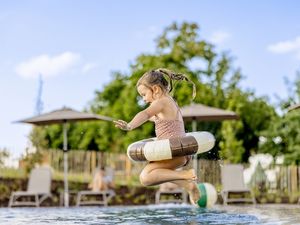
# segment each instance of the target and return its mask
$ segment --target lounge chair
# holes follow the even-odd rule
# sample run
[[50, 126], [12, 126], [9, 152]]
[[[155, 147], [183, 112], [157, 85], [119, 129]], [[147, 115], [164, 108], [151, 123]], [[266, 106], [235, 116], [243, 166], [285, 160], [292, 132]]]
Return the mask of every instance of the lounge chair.
[[161, 183], [159, 190], [156, 192], [155, 197], [155, 202], [156, 204], [165, 203], [187, 203], [187, 192], [181, 188], [176, 185], [172, 183], [167, 182], [162, 184]]
[[[109, 186], [108, 188], [110, 189], [106, 190], [98, 190], [94, 188], [91, 189], [93, 190], [89, 190], [79, 191], [77, 194], [77, 199], [76, 204], [77, 206], [92, 205], [97, 205], [101, 206], [102, 205], [107, 207], [108, 203], [113, 196], [115, 196], [115, 192]], [[114, 175], [114, 171], [110, 168], [106, 168], [108, 169], [105, 169], [105, 176], [103, 177], [103, 181], [108, 183], [112, 183]], [[97, 170], [94, 173], [93, 180], [95, 179], [97, 171], [98, 173], [100, 169], [95, 169]]]
[[110, 199], [114, 196], [115, 196], [115, 192], [113, 190], [97, 191], [92, 191], [86, 190], [88, 191], [82, 191], [78, 192], [77, 197], [77, 201], [76, 205], [78, 206], [91, 205], [107, 206]]
[[[221, 192], [223, 200], [223, 204], [227, 206], [227, 203], [238, 202], [250, 202], [256, 205], [256, 201], [254, 195], [250, 189], [245, 185], [244, 180], [243, 170], [244, 170], [243, 166], [239, 164], [229, 164], [221, 167], [222, 190]], [[229, 196], [232, 194], [239, 194], [238, 198], [236, 198]]]
[[[31, 171], [28, 183], [27, 190], [28, 191], [22, 191], [12, 192], [9, 202], [9, 207], [18, 206], [34, 206], [39, 207], [43, 201], [49, 197], [52, 197], [51, 193], [51, 189], [52, 173], [50, 168], [46, 168], [40, 167], [42, 168], [36, 168]], [[20, 200], [25, 198], [27, 199], [24, 201]]]

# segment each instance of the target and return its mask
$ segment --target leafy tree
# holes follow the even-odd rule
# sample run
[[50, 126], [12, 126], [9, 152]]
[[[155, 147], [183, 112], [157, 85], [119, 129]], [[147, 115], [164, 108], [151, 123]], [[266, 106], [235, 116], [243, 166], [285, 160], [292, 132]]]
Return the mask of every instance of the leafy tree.
[[41, 149], [49, 147], [48, 146], [48, 139], [45, 137], [49, 134], [47, 134], [47, 129], [43, 128], [45, 127], [40, 127], [38, 126], [31, 130], [31, 131], [29, 135], [29, 139], [31, 140], [32, 145], [36, 147], [37, 149]]
[[300, 115], [298, 110], [294, 111], [290, 112], [281, 117], [278, 121], [274, 121], [273, 125], [267, 130], [262, 134], [264, 138], [260, 146], [260, 151], [269, 153], [275, 157], [284, 155], [284, 164], [291, 164], [300, 165], [300, 134], [299, 130], [300, 122]]
[[[254, 93], [247, 91], [242, 91], [238, 84], [242, 78], [240, 70], [232, 68], [232, 59], [226, 54], [216, 54], [214, 46], [200, 37], [198, 24], [192, 23], [173, 24], [166, 28], [156, 40], [156, 50], [154, 54], [140, 54], [131, 65], [129, 75], [118, 72], [113, 73], [111, 82], [95, 93], [95, 97], [89, 104], [87, 110], [96, 113], [128, 121], [138, 112], [146, 107], [137, 94], [135, 84], [142, 74], [149, 70], [163, 67], [186, 74], [195, 83], [197, 90], [197, 95], [193, 102], [231, 110], [239, 113], [240, 121], [216, 122], [198, 122], [197, 126], [199, 130], [207, 130], [215, 134], [218, 142], [214, 149], [208, 154], [203, 154], [203, 157], [215, 159], [219, 157], [219, 149], [223, 158], [235, 162], [245, 161], [252, 150], [257, 147], [259, 132], [267, 127], [271, 117], [275, 115], [273, 107], [269, 106], [266, 99], [255, 97]], [[69, 146], [84, 149], [93, 149], [102, 151], [107, 150], [116, 152], [120, 151], [124, 152], [129, 143], [154, 135], [153, 124], [148, 123], [131, 132], [125, 132], [115, 128], [112, 123], [103, 122], [98, 124], [89, 123], [85, 125], [77, 123], [69, 127]], [[188, 82], [177, 82], [175, 86], [173, 96], [180, 106], [191, 104], [192, 88]], [[49, 147], [58, 147], [62, 145], [61, 128], [53, 126], [48, 128], [45, 137]], [[191, 131], [191, 124], [187, 123], [185, 128]], [[85, 135], [80, 135], [82, 131]]]
[[10, 154], [8, 150], [9, 149], [3, 148], [1, 149], [0, 150], [0, 168], [4, 166], [5, 159], [9, 158]]
[[262, 152], [267, 152], [274, 156], [284, 156], [284, 164], [291, 164], [300, 165], [300, 129], [299, 131], [300, 123], [300, 114], [298, 109], [288, 112], [286, 108], [298, 102], [299, 104], [300, 94], [300, 75], [298, 71], [297, 73], [296, 80], [287, 88], [291, 91], [287, 99], [281, 99], [280, 103], [285, 113], [280, 117], [274, 118], [267, 129], [261, 133], [262, 139], [259, 149]]
[[299, 105], [300, 101], [300, 71], [296, 71], [296, 77], [294, 81], [291, 81], [287, 78], [285, 78], [285, 82], [287, 89], [288, 93], [288, 97], [286, 99], [282, 98], [279, 96], [277, 96], [279, 104], [279, 105], [283, 111], [287, 111], [285, 110], [290, 106], [294, 105], [298, 103]]

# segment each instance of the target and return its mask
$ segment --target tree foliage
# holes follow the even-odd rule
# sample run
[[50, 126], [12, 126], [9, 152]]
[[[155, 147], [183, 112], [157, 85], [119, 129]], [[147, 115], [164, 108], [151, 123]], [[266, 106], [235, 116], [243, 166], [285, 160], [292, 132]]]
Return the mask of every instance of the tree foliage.
[[300, 75], [298, 71], [295, 81], [288, 87], [290, 91], [290, 95], [286, 99], [282, 99], [280, 103], [285, 113], [280, 117], [274, 118], [270, 125], [266, 130], [261, 133], [262, 137], [259, 148], [260, 151], [269, 153], [275, 157], [280, 156], [284, 156], [284, 163], [289, 164], [300, 165], [300, 114], [300, 110], [298, 109], [288, 112], [287, 107], [299, 103], [300, 95]]
[[4, 166], [5, 162], [5, 160], [9, 158], [10, 154], [8, 149], [6, 148], [1, 148], [0, 151], [0, 168]]

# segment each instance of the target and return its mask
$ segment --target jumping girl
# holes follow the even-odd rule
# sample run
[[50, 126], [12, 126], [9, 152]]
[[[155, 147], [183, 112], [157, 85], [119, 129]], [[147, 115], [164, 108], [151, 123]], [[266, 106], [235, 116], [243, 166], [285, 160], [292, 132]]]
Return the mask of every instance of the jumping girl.
[[[182, 115], [179, 107], [169, 93], [173, 90], [173, 81], [187, 81], [193, 83], [193, 99], [195, 96], [195, 84], [188, 79], [184, 74], [175, 73], [167, 69], [157, 69], [145, 73], [138, 81], [136, 85], [138, 92], [145, 102], [150, 105], [144, 110], [136, 114], [132, 120], [128, 123], [122, 120], [114, 121], [116, 127], [128, 131], [133, 130], [149, 120], [154, 122], [157, 139], [167, 139], [175, 137], [182, 137], [186, 135]], [[148, 186], [161, 184], [165, 182], [171, 182], [176, 184], [185, 189], [189, 193], [191, 202], [194, 206], [200, 197], [200, 193], [197, 187], [196, 181], [197, 179], [194, 169], [184, 170], [175, 170], [185, 166], [189, 163], [191, 156], [182, 156], [167, 160], [149, 162], [142, 171], [140, 175], [140, 180], [141, 184]], [[168, 77], [169, 83], [165, 77]]]

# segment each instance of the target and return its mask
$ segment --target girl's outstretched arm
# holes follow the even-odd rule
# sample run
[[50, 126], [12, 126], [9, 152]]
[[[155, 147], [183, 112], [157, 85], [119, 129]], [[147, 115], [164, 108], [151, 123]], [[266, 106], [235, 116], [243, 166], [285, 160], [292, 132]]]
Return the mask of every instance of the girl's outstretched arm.
[[120, 120], [114, 121], [116, 127], [118, 127], [121, 129], [126, 130], [130, 130], [134, 129], [138, 127], [163, 110], [163, 105], [161, 101], [159, 100], [155, 100], [157, 101], [152, 102], [150, 106], [144, 110], [136, 114], [134, 118], [128, 123], [122, 120]]

